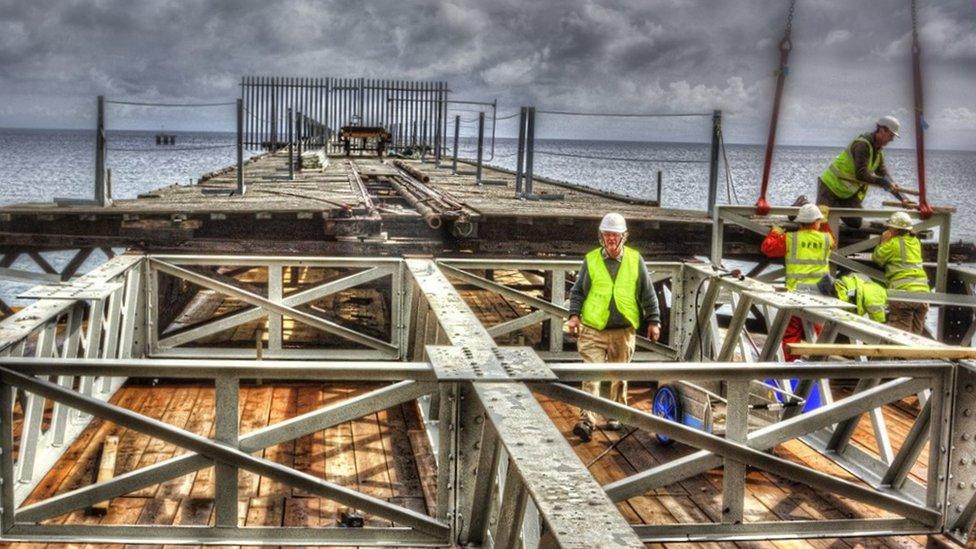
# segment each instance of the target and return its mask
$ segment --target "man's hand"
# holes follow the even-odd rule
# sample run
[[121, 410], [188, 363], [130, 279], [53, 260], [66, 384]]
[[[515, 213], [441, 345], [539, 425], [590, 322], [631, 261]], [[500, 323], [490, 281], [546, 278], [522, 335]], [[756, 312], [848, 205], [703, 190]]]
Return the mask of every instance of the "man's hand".
[[577, 337], [579, 336], [581, 323], [578, 315], [571, 315], [568, 321], [567, 325], [570, 335]]
[[658, 341], [660, 337], [660, 325], [652, 323], [647, 326], [647, 338], [653, 341]]

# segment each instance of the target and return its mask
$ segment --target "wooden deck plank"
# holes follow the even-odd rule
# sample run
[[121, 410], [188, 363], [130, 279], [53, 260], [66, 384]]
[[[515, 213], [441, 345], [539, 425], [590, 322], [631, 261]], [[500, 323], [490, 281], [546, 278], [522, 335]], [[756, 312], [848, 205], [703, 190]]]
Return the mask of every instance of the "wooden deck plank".
[[[25, 505], [41, 501], [52, 496], [89, 483], [92, 479], [92, 469], [88, 467], [94, 460], [99, 445], [105, 436], [114, 435], [123, 430], [114, 423], [94, 418], [91, 425], [85, 429], [66, 451], [59, 461], [71, 465], [67, 467], [54, 467], [44, 477], [25, 501]], [[110, 402], [128, 409], [138, 409], [143, 401], [149, 397], [148, 392], [135, 390], [131, 391], [118, 391]]]
[[[241, 386], [241, 400], [243, 407], [240, 417], [240, 434], [242, 435], [260, 428], [267, 426], [270, 416], [274, 386], [269, 385], [261, 385], [257, 386]], [[246, 470], [239, 473], [239, 487], [238, 498], [247, 501], [258, 496], [258, 491], [260, 479], [257, 474]]]
[[[188, 431], [203, 436], [209, 436], [215, 420], [215, 390], [211, 387], [200, 387], [194, 407], [184, 427]], [[161, 483], [157, 496], [164, 498], [184, 498], [190, 496], [197, 473], [195, 472]], [[177, 447], [172, 457], [189, 453], [185, 448]]]
[[[330, 480], [422, 512], [434, 508], [433, 493], [436, 472], [414, 403], [408, 403], [295, 440], [292, 452], [264, 454]], [[148, 497], [116, 497], [101, 524], [126, 524], [134, 520], [146, 524], [204, 524], [212, 522], [212, 467], [162, 485]], [[746, 520], [842, 518], [856, 516], [885, 516], [877, 509], [752, 470], [747, 477]], [[671, 523], [685, 521], [713, 521], [719, 518], [721, 471], [716, 470], [623, 502], [618, 506], [632, 523]], [[375, 389], [377, 384], [340, 385], [284, 383], [242, 387], [241, 411], [243, 432]], [[266, 479], [257, 477], [246, 489], [259, 494], [240, 501], [241, 524], [336, 526], [336, 503], [288, 489], [278, 489]], [[135, 385], [123, 387], [116, 401], [146, 415], [179, 421], [187, 414], [186, 396], [195, 394], [184, 428], [213, 436], [213, 386], [162, 385], [155, 387]], [[591, 472], [604, 484], [692, 451], [680, 444], [662, 447], [648, 433], [638, 432], [626, 439], [594, 465]], [[72, 447], [67, 455], [74, 458], [61, 482], [65, 488], [84, 466], [82, 456], [108, 433], [120, 434], [120, 450], [125, 450], [130, 466], [170, 455], [137, 433], [94, 423], [78, 441], [85, 441], [81, 448]], [[570, 432], [577, 419], [577, 411], [564, 403], [538, 398], [585, 464], [628, 431], [608, 432], [597, 429], [593, 442], [579, 445]], [[778, 447], [778, 456], [841, 475], [839, 468], [797, 440]], [[891, 547], [917, 544], [925, 538], [901, 536], [888, 539], [810, 540], [809, 545], [819, 547], [880, 546]], [[910, 405], [885, 411], [892, 416], [896, 440], [906, 428]], [[631, 405], [647, 410], [651, 391], [638, 385], [631, 392]], [[805, 545], [784, 541], [735, 544], [740, 547], [793, 547]], [[74, 512], [57, 521], [97, 523], [99, 519]], [[58, 490], [57, 482], [45, 478], [45, 491]], [[371, 518], [371, 524], [389, 523]], [[864, 436], [862, 424], [855, 435]]]
[[[297, 390], [294, 385], [274, 386], [268, 425], [273, 425], [288, 418], [297, 415]], [[295, 455], [295, 440], [288, 441], [266, 448], [263, 454], [265, 459], [291, 467], [294, 465]], [[261, 477], [258, 489], [259, 497], [268, 498], [275, 496], [283, 497], [286, 493], [290, 495], [292, 491], [291, 487], [266, 477]]]
[[[384, 500], [389, 500], [394, 494], [391, 485], [391, 480], [384, 447], [381, 438], [377, 415], [376, 413], [351, 421], [351, 429], [359, 491]], [[390, 526], [392, 522], [370, 515], [366, 515], [366, 524], [374, 526]]]
[[[179, 386], [172, 391], [170, 400], [165, 410], [159, 417], [161, 421], [180, 428], [184, 427], [188, 420], [199, 392], [199, 387], [187, 386]], [[135, 468], [140, 468], [148, 466], [171, 457], [176, 450], [176, 446], [158, 438], [150, 438]], [[141, 489], [133, 494], [140, 497], [153, 498], [159, 488], [159, 484]]]

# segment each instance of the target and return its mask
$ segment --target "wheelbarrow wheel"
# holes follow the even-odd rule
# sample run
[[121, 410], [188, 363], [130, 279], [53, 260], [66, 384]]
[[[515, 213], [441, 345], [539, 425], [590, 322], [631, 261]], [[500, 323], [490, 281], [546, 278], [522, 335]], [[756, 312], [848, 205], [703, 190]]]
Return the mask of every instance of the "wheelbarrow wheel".
[[[674, 385], [667, 384], [659, 387], [654, 395], [652, 403], [652, 414], [680, 424], [682, 416], [681, 405], [678, 389]], [[661, 445], [668, 445], [674, 443], [674, 438], [656, 432], [655, 436]]]

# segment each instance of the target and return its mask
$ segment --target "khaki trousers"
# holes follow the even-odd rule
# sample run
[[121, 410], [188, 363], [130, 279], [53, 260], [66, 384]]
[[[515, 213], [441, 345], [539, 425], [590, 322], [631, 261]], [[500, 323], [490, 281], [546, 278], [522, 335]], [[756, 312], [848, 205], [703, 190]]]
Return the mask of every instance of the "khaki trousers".
[[929, 307], [927, 303], [914, 303], [890, 302], [886, 323], [890, 326], [895, 327], [916, 334], [923, 335], [925, 326], [925, 321]]
[[[585, 363], [629, 363], [635, 351], [636, 339], [636, 331], [632, 327], [613, 329], [597, 330], [582, 324], [578, 342], [578, 352]], [[610, 400], [627, 405], [627, 381], [610, 381]], [[584, 381], [581, 389], [596, 396], [600, 396], [602, 381]], [[580, 409], [580, 419], [588, 421], [592, 424], [596, 425], [596, 415], [591, 411]]]

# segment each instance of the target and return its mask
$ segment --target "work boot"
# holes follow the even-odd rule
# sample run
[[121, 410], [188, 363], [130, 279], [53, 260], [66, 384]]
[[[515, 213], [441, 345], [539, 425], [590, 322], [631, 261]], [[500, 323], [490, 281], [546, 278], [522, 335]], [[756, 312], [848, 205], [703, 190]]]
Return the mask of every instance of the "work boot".
[[589, 421], [581, 420], [573, 427], [573, 433], [584, 443], [591, 441], [592, 437], [593, 425]]
[[617, 431], [621, 430], [622, 426], [620, 421], [613, 419], [609, 419], [606, 424], [605, 429], [609, 431]]

